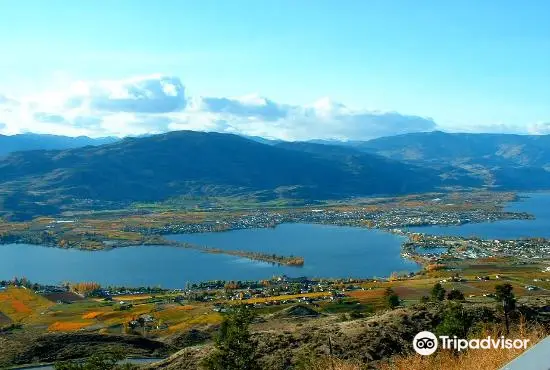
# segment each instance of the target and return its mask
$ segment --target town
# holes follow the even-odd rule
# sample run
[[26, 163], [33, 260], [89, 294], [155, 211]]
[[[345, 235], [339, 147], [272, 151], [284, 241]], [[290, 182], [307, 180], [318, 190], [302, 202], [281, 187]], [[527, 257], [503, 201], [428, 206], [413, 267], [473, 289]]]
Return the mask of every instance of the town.
[[[408, 236], [408, 241], [402, 245], [402, 256], [426, 263], [443, 262], [452, 258], [462, 260], [495, 257], [512, 257], [519, 261], [528, 261], [534, 259], [545, 259], [550, 257], [550, 240], [542, 238], [531, 238], [506, 240], [471, 238], [467, 238], [456, 236], [440, 236], [409, 232], [394, 228], [393, 233]], [[438, 250], [440, 253], [428, 253], [433, 250]]]

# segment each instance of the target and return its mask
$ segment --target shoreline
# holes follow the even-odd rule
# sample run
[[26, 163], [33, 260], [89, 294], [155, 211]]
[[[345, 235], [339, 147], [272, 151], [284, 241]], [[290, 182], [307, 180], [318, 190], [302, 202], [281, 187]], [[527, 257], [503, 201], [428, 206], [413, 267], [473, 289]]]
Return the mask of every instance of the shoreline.
[[[66, 244], [64, 239], [58, 240], [64, 235], [59, 233], [66, 227], [75, 227], [82, 230], [85, 226], [80, 220], [68, 223], [50, 218], [43, 231], [37, 230], [29, 230], [18, 235], [16, 229], [14, 233], [0, 235], [0, 244], [29, 244], [46, 247], [87, 251], [104, 251], [133, 246], [146, 246], [161, 245], [179, 248], [193, 249], [204, 253], [221, 254], [283, 266], [296, 267], [303, 267], [306, 261], [300, 256], [288, 256], [251, 251], [217, 248], [170, 240], [167, 236], [180, 234], [176, 232], [157, 233], [159, 229], [142, 229], [138, 232], [134, 230], [135, 239], [109, 239], [91, 230], [81, 234], [82, 239]], [[344, 218], [337, 215], [331, 220], [310, 219], [330, 210], [294, 210], [290, 209], [284, 218], [280, 213], [266, 213], [276, 218], [262, 222], [239, 224], [235, 222], [248, 215], [232, 216], [233, 223], [191, 223], [186, 226], [197, 231], [192, 233], [217, 232], [225, 232], [239, 230], [274, 228], [284, 223], [293, 224], [302, 223], [319, 225], [353, 227], [370, 229], [401, 236], [406, 239], [401, 242], [400, 251], [401, 258], [414, 262], [422, 269], [440, 259], [430, 254], [426, 255], [416, 253], [411, 236], [421, 233], [401, 229], [397, 227], [385, 227], [377, 225], [372, 225], [360, 218]], [[505, 207], [514, 202], [520, 202], [530, 195], [521, 193], [515, 193], [513, 198], [504, 204], [495, 204], [494, 208], [502, 211], [497, 211], [484, 208], [473, 212], [476, 216], [471, 219], [466, 211], [431, 211], [432, 219], [440, 214], [444, 216], [439, 222], [416, 220], [412, 223], [400, 227], [405, 228], [413, 226], [459, 226], [471, 223], [478, 224], [503, 220], [533, 220], [535, 216], [526, 212], [514, 212], [504, 211]], [[423, 234], [425, 238], [434, 238], [440, 241], [441, 246], [450, 240], [470, 240], [466, 238]], [[391, 208], [380, 213], [384, 217], [396, 211]], [[49, 243], [33, 243], [43, 236]], [[171, 231], [178, 226], [177, 222], [167, 225]], [[447, 216], [455, 213], [463, 218], [456, 219]], [[52, 225], [57, 225], [60, 229], [45, 230]], [[95, 244], [81, 244], [86, 240], [92, 240]], [[351, 210], [359, 208], [356, 206], [349, 206]], [[122, 232], [130, 232], [127, 227]]]

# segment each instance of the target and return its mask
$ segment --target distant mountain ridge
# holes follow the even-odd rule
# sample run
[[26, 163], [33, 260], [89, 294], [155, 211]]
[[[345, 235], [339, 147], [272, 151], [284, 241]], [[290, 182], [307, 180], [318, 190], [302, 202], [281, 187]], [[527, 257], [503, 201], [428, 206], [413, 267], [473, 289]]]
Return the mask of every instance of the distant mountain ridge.
[[415, 133], [379, 138], [364, 142], [354, 142], [349, 145], [365, 152], [375, 152], [397, 160], [416, 160], [429, 161], [433, 159], [454, 161], [466, 159], [484, 160], [488, 163], [495, 163], [503, 159], [507, 163], [511, 162], [521, 165], [545, 165], [550, 163], [550, 135], [483, 134], [459, 133], [446, 133], [438, 131], [424, 133]]
[[355, 142], [348, 145], [354, 148], [367, 153], [375, 153], [392, 159], [430, 168], [441, 169], [442, 166], [450, 166], [468, 171], [473, 176], [483, 179], [487, 185], [499, 188], [523, 190], [550, 189], [550, 135], [479, 134], [461, 133], [446, 133], [438, 131], [424, 133], [414, 133], [380, 138], [365, 142]]
[[5, 135], [0, 135], [0, 157], [5, 156], [13, 152], [19, 151], [38, 150], [57, 150], [82, 147], [89, 145], [101, 145], [111, 143], [116, 141], [119, 139], [114, 137], [94, 138], [83, 136], [75, 137], [71, 137], [55, 135], [38, 134], [28, 133], [29, 134]]

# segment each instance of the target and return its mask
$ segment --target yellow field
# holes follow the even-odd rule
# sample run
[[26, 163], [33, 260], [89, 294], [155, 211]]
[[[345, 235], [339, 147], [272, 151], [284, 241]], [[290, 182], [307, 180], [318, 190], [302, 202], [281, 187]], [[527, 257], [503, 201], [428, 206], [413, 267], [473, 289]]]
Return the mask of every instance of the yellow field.
[[350, 297], [355, 298], [360, 301], [366, 300], [364, 301], [366, 301], [374, 299], [379, 299], [383, 297], [384, 295], [385, 289], [371, 289], [373, 290], [368, 290], [362, 291], [362, 290], [350, 292], [346, 295]]
[[218, 313], [213, 312], [211, 313], [206, 313], [199, 315], [195, 316], [191, 316], [185, 320], [181, 320], [177, 324], [168, 326], [170, 331], [176, 331], [188, 329], [195, 326], [204, 325], [220, 324], [222, 320], [222, 316]]
[[94, 311], [87, 313], [83, 315], [82, 314], [82, 319], [94, 319], [103, 314], [103, 312]]
[[155, 312], [153, 316], [169, 325], [177, 322], [181, 320], [187, 320], [191, 317], [199, 315], [203, 313], [209, 313], [211, 312], [210, 308], [197, 307], [189, 305], [182, 306], [178, 305], [171, 305], [160, 311]]
[[0, 293], [0, 311], [4, 313], [8, 317], [15, 322], [20, 322], [25, 320], [34, 315], [38, 315], [53, 305], [53, 303], [41, 296], [34, 293], [28, 289], [20, 288], [9, 288], [5, 291]]
[[131, 301], [144, 300], [152, 298], [152, 296], [148, 294], [138, 294], [134, 295], [126, 295], [114, 296], [113, 299], [115, 301]]
[[90, 323], [82, 322], [55, 322], [48, 327], [48, 331], [76, 331], [86, 327], [90, 325]]
[[99, 315], [96, 319], [104, 324], [104, 325], [109, 326], [120, 324], [127, 322], [143, 314], [147, 314], [151, 312], [153, 308], [153, 305], [146, 304], [148, 305], [133, 306], [135, 307], [131, 310], [127, 311], [112, 311], [106, 312], [101, 315]]
[[242, 300], [237, 303], [248, 303], [252, 304], [257, 303], [263, 303], [273, 301], [279, 301], [296, 299], [303, 298], [315, 298], [329, 296], [332, 294], [329, 292], [316, 292], [314, 293], [308, 293], [292, 295], [283, 295], [270, 297], [260, 298], [253, 298]]

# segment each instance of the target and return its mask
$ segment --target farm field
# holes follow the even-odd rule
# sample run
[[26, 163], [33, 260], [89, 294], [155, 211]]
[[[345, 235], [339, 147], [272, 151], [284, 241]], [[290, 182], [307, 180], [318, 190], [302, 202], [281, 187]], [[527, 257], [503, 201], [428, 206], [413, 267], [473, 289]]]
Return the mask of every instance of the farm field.
[[[434, 284], [440, 282], [446, 291], [457, 289], [463, 292], [467, 300], [490, 303], [494, 301], [489, 295], [495, 291], [495, 286], [504, 283], [510, 283], [518, 297], [525, 296], [543, 296], [549, 294], [550, 283], [546, 281], [547, 276], [541, 272], [541, 266], [536, 264], [521, 266], [515, 269], [506, 261], [484, 261], [466, 266], [460, 264], [460, 278], [466, 281], [452, 281], [452, 277], [457, 274], [456, 269], [445, 271], [434, 271], [408, 278], [362, 282], [353, 289], [345, 289], [345, 284], [341, 284], [342, 296], [348, 305], [339, 306], [334, 299], [328, 300], [332, 293], [328, 291], [297, 294], [287, 294], [238, 300], [183, 303], [174, 303], [175, 294], [171, 293], [161, 294], [131, 294], [115, 296], [111, 301], [95, 298], [84, 298], [80, 295], [69, 292], [52, 294], [42, 296], [33, 292], [29, 289], [12, 287], [0, 292], [0, 324], [21, 323], [25, 326], [53, 332], [90, 331], [105, 331], [113, 333], [123, 333], [127, 328], [128, 323], [144, 315], [150, 316], [154, 323], [153, 335], [162, 335], [163, 333], [215, 324], [221, 322], [221, 315], [214, 311], [214, 303], [231, 305], [239, 303], [254, 304], [266, 307], [273, 303], [275, 307], [267, 311], [274, 312], [296, 303], [305, 298], [319, 301], [318, 309], [329, 313], [353, 310], [349, 302], [355, 302], [362, 307], [377, 310], [384, 308], [384, 291], [390, 286], [406, 305], [415, 303], [428, 296]], [[530, 284], [537, 284], [537, 290], [525, 289]], [[484, 276], [490, 280], [479, 280], [477, 276]]]
[[[84, 338], [91, 341], [116, 339], [128, 341], [125, 348], [132, 353], [143, 353], [138, 344], [148, 340], [147, 346], [162, 346], [164, 342], [185, 346], [200, 343], [208, 345], [230, 306], [243, 303], [252, 305], [259, 319], [251, 325], [255, 333], [306, 333], [308, 329], [325, 325], [329, 327], [338, 326], [349, 334], [356, 333], [360, 326], [355, 325], [353, 320], [376, 320], [389, 314], [385, 292], [390, 287], [399, 297], [401, 306], [397, 311], [416, 310], [423, 297], [429, 297], [434, 284], [440, 283], [447, 292], [456, 288], [465, 294], [464, 306], [494, 308], [496, 303], [492, 295], [497, 284], [510, 283], [518, 300], [525, 303], [528, 298], [536, 298], [532, 302], [550, 299], [550, 295], [544, 284], [550, 274], [542, 272], [544, 265], [533, 263], [513, 270], [509, 261], [499, 260], [476, 264], [456, 263], [445, 270], [429, 271], [413, 276], [393, 274], [391, 278], [365, 281], [334, 280], [326, 291], [295, 294], [283, 294], [264, 297], [258, 295], [270, 293], [273, 286], [267, 280], [263, 282], [268, 288], [260, 293], [255, 289], [220, 286], [216, 288], [207, 287], [189, 295], [169, 290], [146, 294], [136, 288], [136, 294], [115, 295], [107, 298], [89, 297], [69, 291], [43, 296], [28, 289], [12, 286], [0, 292], [0, 327], [10, 331], [10, 335], [0, 337], [0, 344], [14, 342], [0, 351], [0, 364], [9, 362], [10, 353], [23, 353], [28, 340], [40, 342], [41, 338], [74, 338], [75, 343]], [[535, 283], [539, 288], [530, 291], [525, 287]], [[165, 347], [164, 356], [170, 353], [172, 347]], [[327, 281], [311, 284], [317, 288]], [[234, 299], [250, 295], [251, 299]], [[74, 286], [87, 286], [77, 282]], [[73, 351], [83, 351], [74, 347]]]
[[155, 336], [201, 326], [219, 324], [222, 318], [220, 314], [212, 311], [212, 306], [204, 304], [183, 304], [168, 303], [164, 304], [144, 303], [137, 303], [122, 309], [120, 301], [106, 302], [95, 299], [84, 299], [68, 304], [57, 304], [27, 289], [21, 288], [10, 288], [0, 294], [0, 322], [2, 326], [14, 323], [23, 323], [25, 328], [47, 332], [70, 332], [81, 331], [124, 334], [130, 321], [135, 320], [143, 315], [151, 316], [155, 323]]
[[282, 295], [270, 297], [260, 298], [253, 298], [241, 300], [235, 302], [249, 304], [262, 303], [278, 301], [295, 300], [303, 298], [314, 298], [327, 297], [332, 294], [329, 292], [318, 292], [316, 293], [308, 293], [289, 295]]
[[1, 312], [15, 322], [29, 322], [32, 318], [37, 316], [52, 306], [53, 306], [53, 303], [47, 299], [25, 288], [8, 288], [8, 289], [0, 293], [0, 312]]

